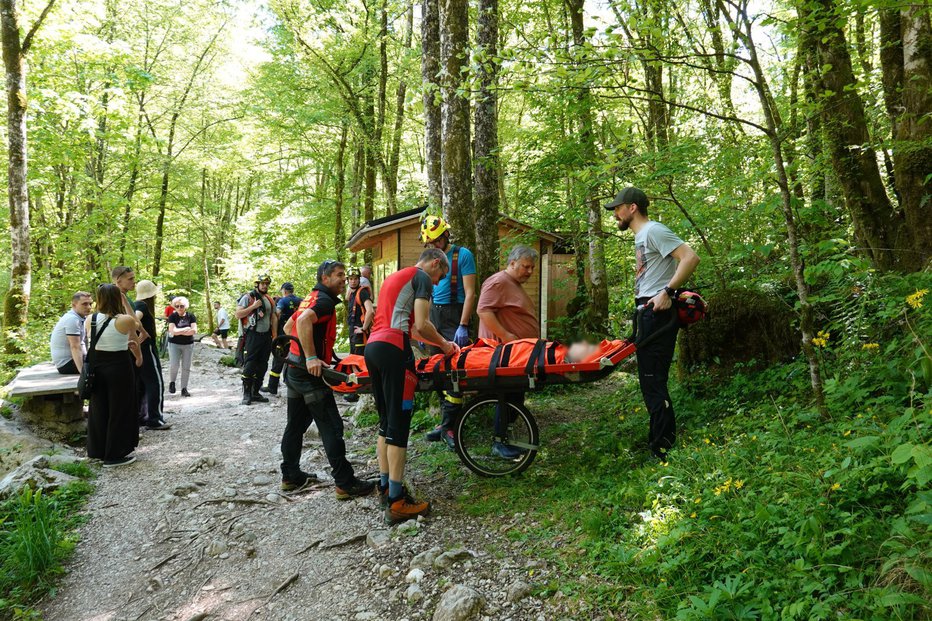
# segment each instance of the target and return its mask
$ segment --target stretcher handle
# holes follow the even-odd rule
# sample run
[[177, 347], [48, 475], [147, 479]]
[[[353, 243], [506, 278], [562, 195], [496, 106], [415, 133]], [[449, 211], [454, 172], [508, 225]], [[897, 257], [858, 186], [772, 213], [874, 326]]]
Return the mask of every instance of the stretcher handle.
[[633, 331], [629, 340], [634, 342], [637, 348], [642, 348], [663, 334], [677, 327], [679, 319], [676, 313], [671, 313], [671, 319], [667, 324], [642, 339], [639, 334], [639, 328], [643, 313], [654, 306], [652, 302], [638, 307], [633, 317]]
[[[296, 343], [302, 360], [304, 359], [305, 355], [303, 348], [300, 343], [299, 339], [291, 335], [283, 334], [274, 339], [272, 345], [272, 352], [277, 361], [289, 362], [288, 358], [290, 347], [292, 342]], [[341, 372], [329, 367], [323, 367], [322, 372], [321, 379], [329, 386], [337, 385], [342, 383], [351, 384], [357, 383], [355, 376]]]

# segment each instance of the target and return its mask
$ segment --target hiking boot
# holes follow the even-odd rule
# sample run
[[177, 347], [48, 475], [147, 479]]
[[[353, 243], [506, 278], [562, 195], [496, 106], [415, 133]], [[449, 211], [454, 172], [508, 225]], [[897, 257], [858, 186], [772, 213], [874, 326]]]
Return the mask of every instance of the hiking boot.
[[243, 386], [243, 395], [240, 405], [251, 405], [252, 399], [251, 380], [245, 379], [242, 380]]
[[169, 387], [169, 393], [173, 394], [177, 391], [176, 390], [175, 382], [170, 382]]
[[182, 396], [185, 397], [189, 397], [191, 396], [187, 389], [188, 388], [182, 388], [181, 393]]
[[377, 491], [379, 495], [379, 500], [380, 506], [384, 511], [389, 505], [389, 490], [388, 486], [382, 487], [380, 482], [377, 482], [376, 485]]
[[254, 402], [264, 403], [268, 403], [269, 399], [258, 392], [258, 390], [254, 390], [251, 396], [251, 400]]
[[167, 430], [171, 429], [172, 425], [168, 423], [159, 421], [152, 423], [147, 423], [145, 426], [146, 429], [151, 431], [158, 430]]
[[259, 389], [260, 394], [261, 393], [266, 393], [272, 395], [278, 395], [278, 391], [277, 387], [268, 386], [264, 386]]
[[446, 443], [450, 451], [456, 451], [456, 443], [454, 434], [452, 430], [447, 430], [443, 435], [443, 439]]
[[335, 495], [338, 500], [349, 500], [356, 497], [360, 497], [370, 495], [375, 488], [375, 483], [371, 481], [363, 481], [355, 478], [349, 485], [335, 487]]
[[344, 394], [343, 398], [345, 402], [351, 403], [355, 403], [359, 401], [359, 397], [357, 394], [353, 393], [346, 393], [348, 394]]
[[425, 501], [418, 501], [408, 494], [406, 490], [400, 498], [389, 498], [387, 507], [384, 512], [384, 520], [386, 524], [390, 525], [417, 518], [419, 516], [428, 514], [430, 510], [430, 504]]
[[298, 475], [287, 478], [283, 477], [280, 488], [283, 492], [296, 492], [318, 482], [318, 478], [316, 474], [308, 473], [301, 471]]
[[491, 451], [494, 456], [507, 460], [513, 460], [518, 459], [524, 455], [524, 451], [522, 449], [498, 442], [494, 442]]
[[444, 432], [447, 430], [442, 426], [438, 425], [430, 432], [425, 435], [425, 439], [430, 442], [436, 442], [440, 441], [444, 439]]
[[134, 455], [130, 455], [123, 458], [114, 460], [105, 460], [103, 463], [103, 467], [107, 468], [111, 468], [118, 467], [131, 464], [136, 461], [136, 457]]

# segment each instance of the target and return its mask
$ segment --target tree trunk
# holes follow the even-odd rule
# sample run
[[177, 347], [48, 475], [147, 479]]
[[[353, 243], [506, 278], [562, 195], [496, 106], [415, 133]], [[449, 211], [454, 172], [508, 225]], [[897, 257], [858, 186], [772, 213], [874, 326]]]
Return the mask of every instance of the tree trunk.
[[208, 231], [214, 228], [208, 224], [205, 207], [208, 181], [207, 172], [207, 168], [202, 168], [202, 181], [200, 199], [200, 226], [202, 237], [202, 266], [204, 278], [205, 303], [208, 329], [207, 334], [213, 334], [215, 327], [213, 310], [211, 300], [210, 288], [209, 241]]
[[915, 265], [915, 258], [909, 250], [909, 237], [903, 226], [903, 217], [893, 209], [880, 175], [875, 152], [871, 146], [863, 105], [858, 93], [845, 37], [838, 23], [834, 0], [816, 0], [808, 3], [798, 2], [798, 11], [801, 18], [801, 35], [804, 49], [815, 58], [817, 96], [820, 100], [824, 133], [833, 168], [838, 181], [859, 242], [875, 266], [882, 270], [911, 270]]
[[820, 362], [812, 342], [815, 333], [814, 322], [814, 311], [808, 299], [809, 287], [805, 279], [805, 264], [800, 251], [800, 246], [794, 213], [794, 200], [782, 150], [781, 129], [782, 122], [768, 84], [766, 76], [760, 64], [753, 39], [751, 21], [743, 10], [739, 14], [740, 24], [727, 17], [735, 35], [740, 38], [749, 55], [748, 63], [754, 74], [753, 84], [763, 111], [767, 130], [766, 134], [771, 147], [781, 198], [781, 203], [787, 234], [787, 240], [800, 309], [800, 330], [802, 334], [802, 347], [810, 372], [810, 381], [817, 408], [823, 418], [829, 418], [825, 401]]
[[443, 0], [443, 8], [440, 17], [441, 45], [441, 62], [444, 68], [442, 84], [443, 94], [441, 117], [442, 148], [441, 154], [442, 204], [444, 217], [451, 226], [452, 236], [457, 243], [468, 248], [475, 248], [475, 220], [472, 202], [469, 102], [468, 98], [457, 91], [463, 90], [468, 64], [468, 0]]
[[[892, 89], [894, 95], [899, 95], [899, 100], [892, 106], [888, 105], [894, 129], [893, 163], [895, 184], [908, 231], [912, 238], [912, 251], [906, 263], [911, 269], [922, 270], [932, 258], [932, 182], [929, 178], [932, 167], [932, 73], [932, 30], [930, 26], [928, 10], [917, 4], [907, 4], [900, 12], [899, 27], [900, 55], [894, 57], [898, 66], [891, 69], [892, 79], [900, 76], [901, 82]], [[887, 67], [884, 66], [884, 84], [887, 88]], [[887, 36], [897, 37], [897, 33], [887, 31]], [[894, 41], [884, 40], [888, 45]]]
[[428, 208], [434, 213], [438, 213], [442, 206], [441, 149], [441, 120], [439, 75], [440, 71], [440, 29], [439, 0], [423, 0], [422, 9], [422, 41], [421, 72], [424, 92], [423, 97], [425, 132], [425, 158], [428, 187]]
[[336, 158], [336, 167], [335, 208], [335, 232], [334, 245], [336, 249], [336, 256], [338, 261], [343, 261], [345, 254], [346, 234], [343, 217], [343, 197], [345, 185], [345, 168], [344, 164], [348, 130], [347, 126], [344, 122], [341, 129], [341, 137]]
[[123, 222], [120, 246], [120, 252], [119, 265], [125, 265], [125, 250], [130, 228], [132, 202], [137, 186], [140, 169], [140, 161], [142, 134], [142, 127], [143, 119], [140, 113], [137, 126], [130, 172], [128, 187], [124, 197], [124, 207]]
[[477, 48], [475, 58], [478, 63], [479, 92], [475, 107], [475, 216], [477, 273], [480, 286], [485, 279], [499, 270], [500, 260], [498, 228], [499, 210], [499, 159], [497, 113], [498, 60], [497, 55], [498, 31], [498, 0], [479, 0], [478, 17]]
[[2, 35], [2, 50], [6, 76], [8, 151], [8, 195], [10, 218], [11, 248], [12, 252], [10, 284], [4, 300], [3, 325], [3, 338], [6, 353], [15, 355], [22, 354], [31, 292], [30, 225], [27, 182], [27, 164], [26, 91], [24, 57], [20, 36], [19, 10], [16, 0], [1, 0], [0, 5], [0, 28]]
[[[407, 88], [404, 80], [400, 80], [396, 90], [396, 100], [394, 124], [388, 160], [388, 169], [385, 181], [387, 195], [391, 197], [388, 204], [390, 214], [397, 212], [397, 195], [398, 175], [402, 135], [405, 113], [406, 94]], [[411, 48], [413, 32], [413, 3], [409, 3], [406, 13], [406, 26], [404, 44], [406, 50]]]
[[[587, 229], [589, 241], [588, 256], [588, 268], [589, 273], [588, 286], [589, 306], [587, 312], [587, 324], [591, 330], [601, 333], [605, 330], [608, 314], [608, 298], [607, 279], [604, 254], [604, 233], [602, 227], [602, 208], [596, 195], [594, 170], [595, 162], [595, 146], [593, 130], [592, 98], [589, 86], [581, 86], [578, 90], [577, 103], [578, 107], [579, 143], [584, 165], [588, 170], [584, 199], [586, 207]], [[583, 20], [584, 0], [565, 0], [570, 18], [574, 50], [579, 71], [583, 70], [585, 35]]]
[[387, 48], [388, 33], [387, 20], [387, 0], [383, 0], [380, 12], [379, 45], [380, 71], [379, 69], [377, 116], [373, 137], [374, 153], [378, 153], [378, 161], [382, 169], [383, 177], [383, 184], [385, 188], [386, 210], [389, 215], [396, 212], [396, 204], [395, 187], [388, 181], [388, 171], [382, 156], [382, 141], [385, 125], [387, 102], [387, 83], [388, 71]]
[[155, 235], [155, 246], [154, 250], [152, 274], [154, 279], [160, 274], [163, 245], [165, 217], [167, 205], [167, 199], [169, 188], [169, 182], [173, 153], [174, 139], [177, 120], [180, 113], [176, 111], [172, 116], [165, 156], [162, 165], [161, 182], [158, 207], [159, 206]]

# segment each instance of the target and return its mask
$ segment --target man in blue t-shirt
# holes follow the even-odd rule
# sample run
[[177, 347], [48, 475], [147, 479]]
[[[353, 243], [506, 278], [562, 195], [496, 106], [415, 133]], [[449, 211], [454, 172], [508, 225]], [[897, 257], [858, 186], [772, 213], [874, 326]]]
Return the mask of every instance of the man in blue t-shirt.
[[[471, 250], [450, 243], [451, 232], [443, 217], [427, 215], [421, 224], [421, 239], [426, 248], [438, 248], [446, 254], [451, 270], [433, 287], [433, 299], [430, 311], [430, 321], [444, 338], [462, 347], [470, 343], [469, 324], [477, 301], [475, 260]], [[441, 403], [442, 420], [440, 425], [426, 435], [428, 441], [445, 440], [452, 450], [454, 446], [452, 426], [461, 408], [462, 399], [445, 393]], [[436, 348], [432, 348], [432, 353], [441, 353]]]
[[[281, 288], [281, 295], [276, 304], [275, 312], [278, 317], [278, 326], [284, 326], [291, 317], [296, 311], [303, 300], [295, 295], [293, 283], [288, 282], [284, 282]], [[273, 356], [273, 363], [269, 375], [268, 385], [261, 388], [259, 390], [273, 395], [277, 395], [282, 372], [284, 367], [284, 360]]]

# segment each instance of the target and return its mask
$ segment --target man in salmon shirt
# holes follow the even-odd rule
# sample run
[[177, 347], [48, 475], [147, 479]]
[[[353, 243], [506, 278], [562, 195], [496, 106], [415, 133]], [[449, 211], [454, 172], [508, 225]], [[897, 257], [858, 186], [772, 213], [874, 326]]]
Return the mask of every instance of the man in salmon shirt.
[[[489, 277], [483, 284], [478, 302], [477, 313], [480, 319], [479, 338], [507, 343], [521, 339], [540, 338], [540, 324], [532, 301], [523, 286], [532, 276], [540, 254], [528, 246], [519, 244], [510, 251], [505, 269]], [[496, 441], [491, 448], [493, 454], [503, 459], [516, 459], [522, 455], [521, 449]], [[506, 394], [507, 402], [523, 405], [525, 396], [524, 391]], [[498, 410], [496, 416], [496, 429], [501, 423]]]
[[379, 419], [377, 453], [380, 472], [379, 493], [385, 508], [385, 521], [391, 525], [429, 513], [430, 503], [413, 499], [405, 490], [403, 482], [416, 379], [413, 354], [410, 343], [412, 338], [438, 346], [446, 356], [456, 353], [459, 347], [442, 337], [429, 319], [430, 305], [433, 288], [449, 271], [449, 263], [443, 250], [428, 247], [421, 255], [415, 266], [399, 270], [385, 279], [380, 289], [376, 314], [364, 355], [372, 383]]

